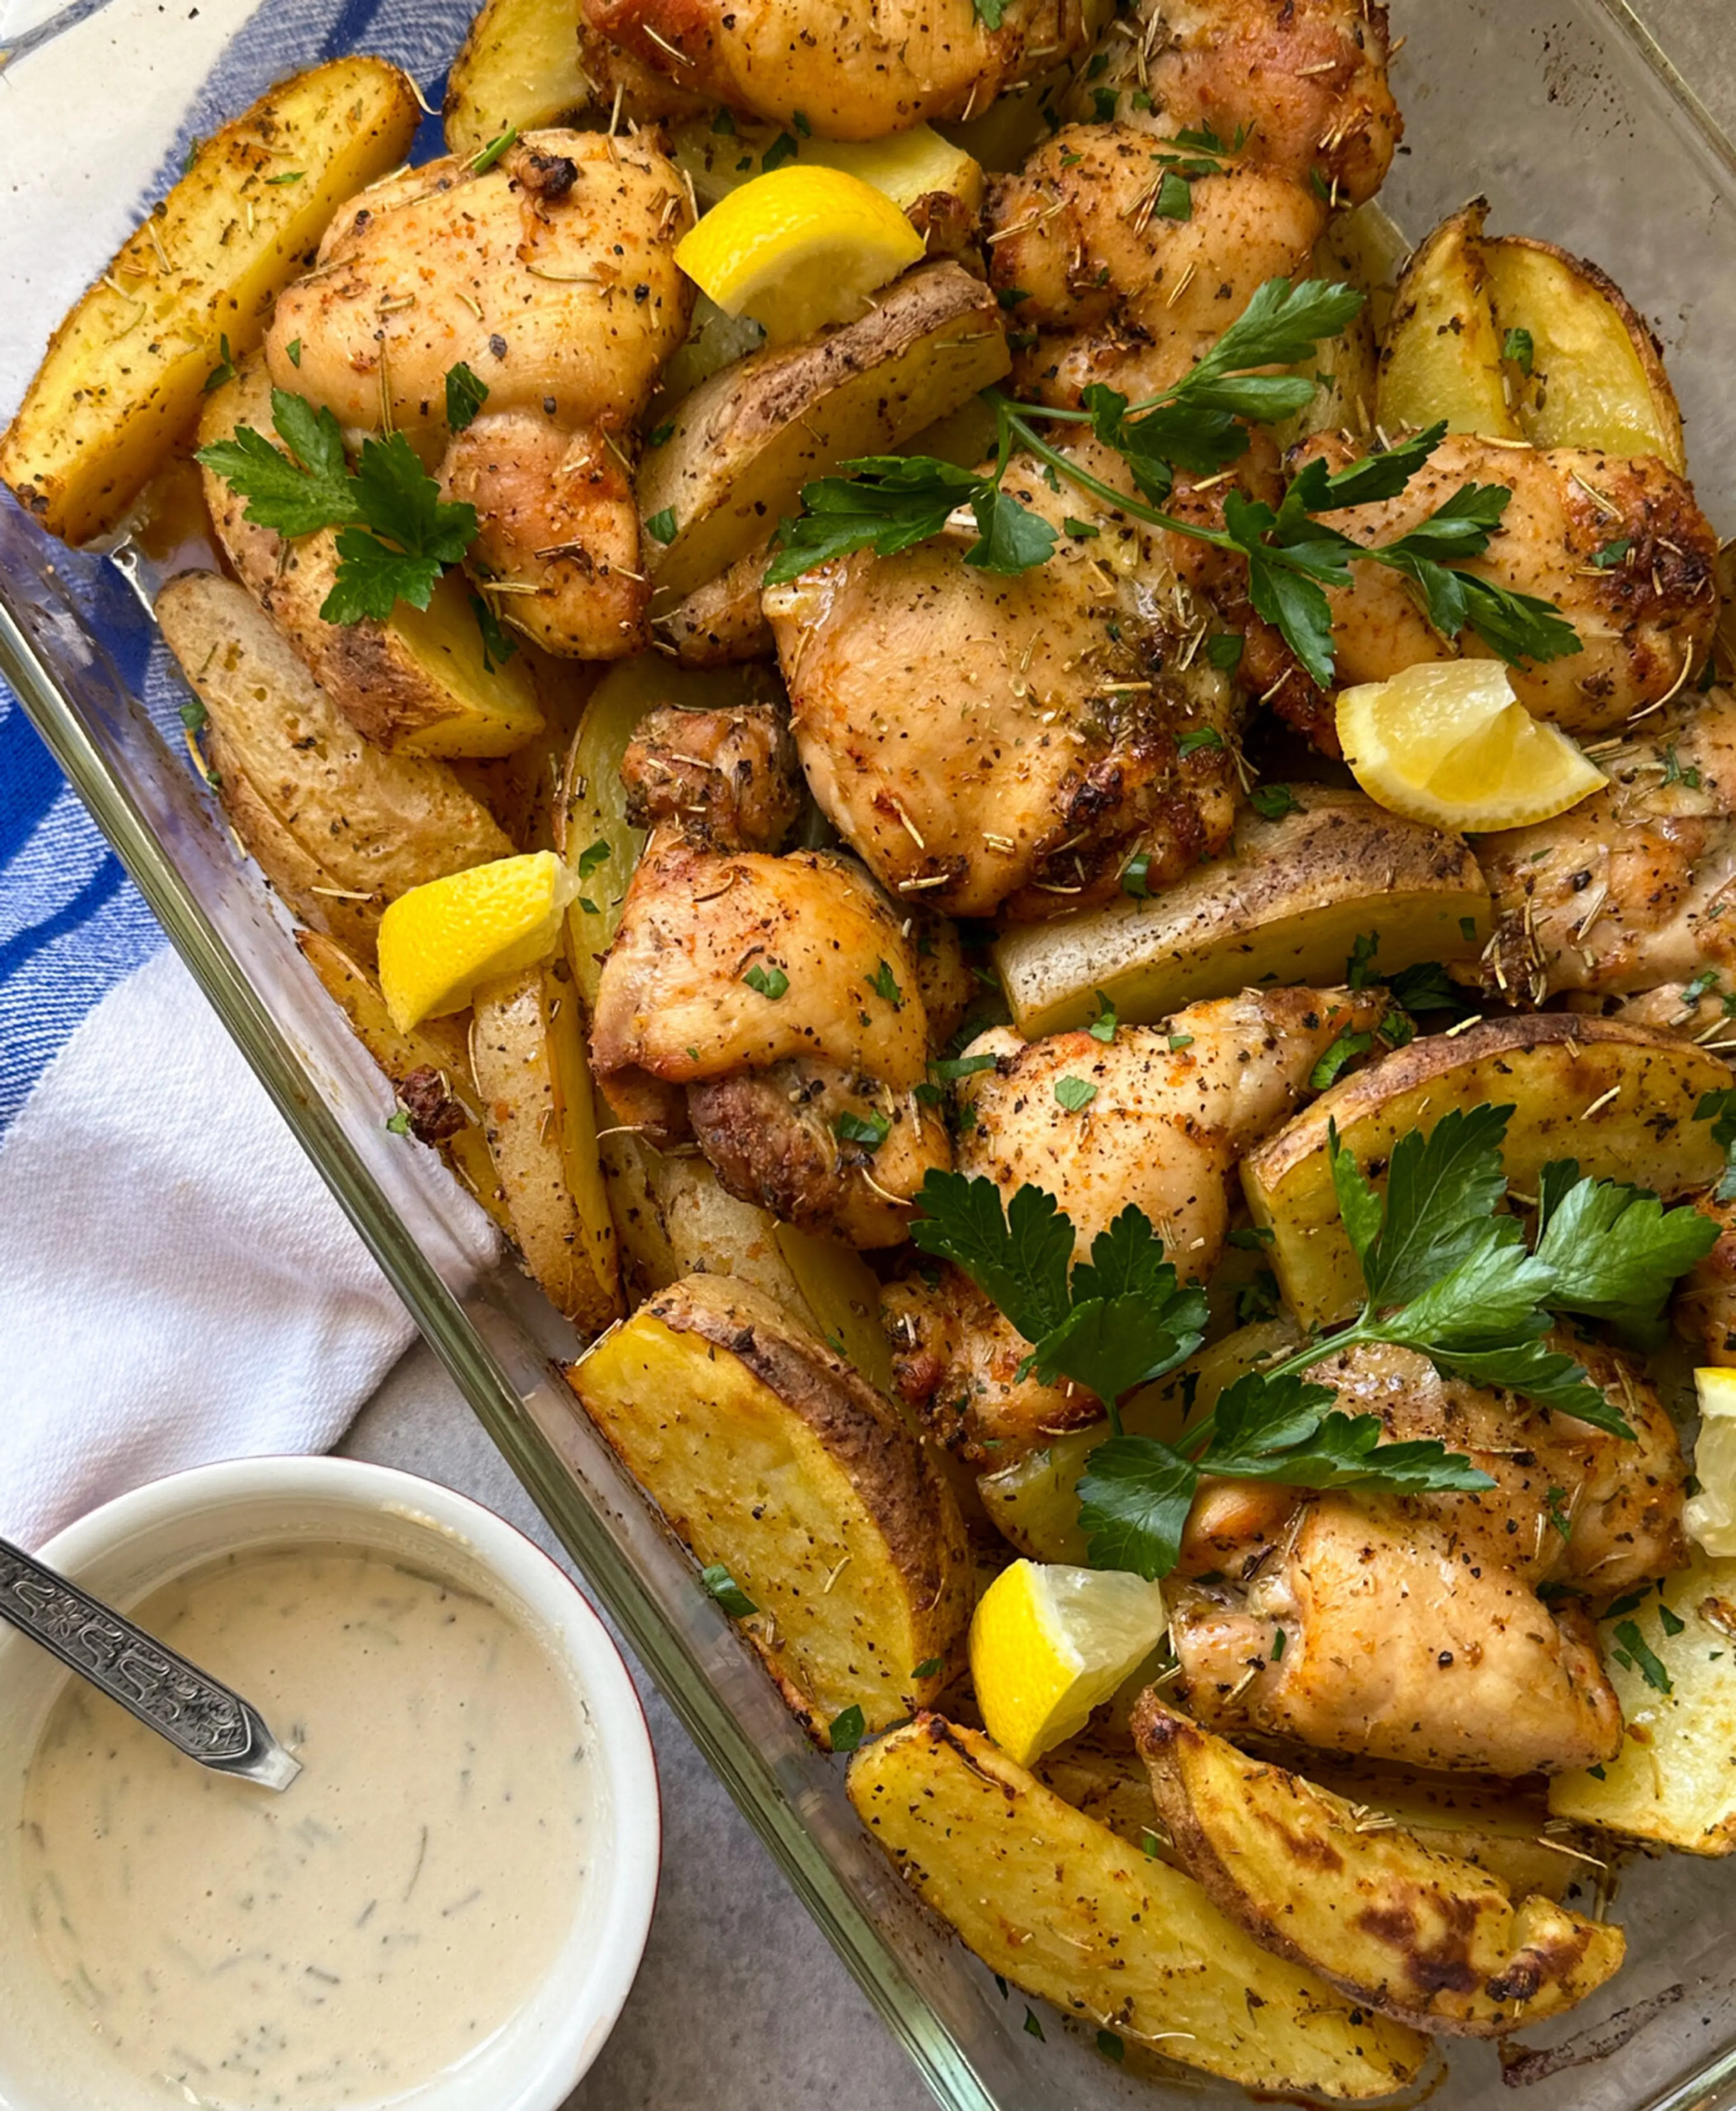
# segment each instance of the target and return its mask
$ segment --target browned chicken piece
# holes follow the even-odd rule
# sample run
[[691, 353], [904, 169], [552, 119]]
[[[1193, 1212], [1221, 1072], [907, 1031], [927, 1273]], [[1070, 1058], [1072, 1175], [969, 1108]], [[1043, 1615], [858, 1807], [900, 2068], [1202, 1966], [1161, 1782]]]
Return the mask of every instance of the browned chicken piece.
[[727, 1190], [803, 1228], [864, 1250], [900, 1245], [908, 1237], [911, 1201], [931, 1169], [945, 1169], [950, 1158], [944, 1122], [913, 1095], [832, 1064], [797, 1060], [697, 1083], [687, 1090], [687, 1110], [694, 1136]]
[[[279, 297], [265, 345], [273, 383], [329, 410], [352, 432], [401, 429], [438, 471], [451, 498], [476, 506], [481, 525], [469, 561], [499, 616], [554, 653], [594, 660], [626, 656], [650, 642], [638, 518], [623, 443], [648, 401], [664, 361], [685, 338], [694, 295], [673, 253], [692, 220], [686, 190], [674, 166], [643, 139], [553, 129], [528, 134], [483, 173], [451, 157], [403, 174], [364, 193], [333, 222], [311, 272]], [[466, 431], [447, 433], [446, 375], [464, 364], [487, 390], [483, 410]]]
[[696, 588], [667, 612], [651, 618], [658, 646], [682, 665], [713, 667], [773, 657], [776, 647], [762, 607], [763, 579], [770, 560], [769, 538], [714, 579]]
[[[1554, 603], [1580, 632], [1580, 651], [1548, 663], [1512, 670], [1514, 690], [1531, 712], [1582, 737], [1609, 733], [1682, 689], [1707, 661], [1717, 620], [1716, 538], [1686, 481], [1650, 456], [1625, 460], [1588, 449], [1534, 450], [1450, 434], [1398, 498], [1331, 514], [1330, 523], [1362, 543], [1380, 544], [1404, 536], [1467, 483], [1507, 486], [1513, 496], [1487, 554], [1462, 568]], [[1494, 656], [1471, 632], [1455, 647], [1430, 626], [1408, 583], [1394, 571], [1361, 564], [1351, 588], [1331, 592], [1337, 673], [1343, 685], [1381, 680], [1415, 663], [1454, 656]], [[1321, 435], [1299, 450], [1298, 461], [1319, 456], [1337, 470], [1359, 452], [1345, 436]], [[1599, 566], [1593, 559], [1624, 541], [1631, 546], [1620, 561]]]
[[914, 949], [897, 915], [853, 859], [808, 851], [782, 856], [699, 847], [674, 821], [659, 822], [635, 872], [616, 938], [602, 970], [591, 1041], [593, 1069], [615, 1115], [664, 1145], [694, 1133], [732, 1192], [773, 1209], [778, 1216], [853, 1244], [894, 1245], [905, 1236], [912, 1201], [928, 1169], [950, 1163], [945, 1125], [914, 1096], [926, 1069], [929, 1038]]
[[621, 774], [627, 793], [628, 817], [633, 825], [650, 829], [663, 823], [673, 823], [693, 846], [718, 851], [777, 851], [795, 824], [801, 804], [795, 751], [786, 717], [773, 705], [761, 702], [726, 710], [696, 710], [671, 706], [657, 707], [641, 720], [623, 759]]
[[1149, 134], [1122, 124], [1069, 125], [1035, 151], [1018, 173], [994, 180], [987, 199], [991, 282], [1010, 306], [1013, 326], [1039, 335], [1016, 359], [1013, 383], [1021, 393], [1061, 406], [1074, 404], [1086, 385], [1102, 381], [1138, 402], [1176, 383], [1238, 316], [1265, 280], [1303, 273], [1327, 216], [1323, 202], [1287, 174], [1236, 163], [1192, 182], [1188, 217], [1166, 217], [1155, 210], [1165, 178]]
[[865, 15], [848, 6], [819, 7], [811, 0], [585, 0], [586, 61], [605, 107], [619, 84], [627, 114], [639, 120], [692, 114], [716, 105], [828, 138], [870, 141], [932, 119], [967, 120], [982, 114], [1002, 90], [1081, 51], [1100, 19], [1076, 0], [1010, 0], [992, 29], [969, 0], [883, 0]]
[[[1554, 819], [1481, 838], [1476, 856], [1493, 894], [1497, 924], [1481, 969], [1484, 987], [1512, 1002], [1538, 1004], [1562, 991], [1619, 996], [1687, 985], [1711, 969], [1723, 992], [1736, 991], [1736, 695], [1716, 688], [1704, 697], [1684, 697], [1639, 722], [1626, 741], [1596, 756], [1610, 785]], [[1721, 996], [1707, 1017], [1657, 1022], [1724, 1038]]]
[[1720, 1227], [1720, 1237], [1711, 1251], [1679, 1283], [1672, 1305], [1672, 1316], [1677, 1332], [1690, 1344], [1697, 1360], [1711, 1366], [1736, 1367], [1736, 1202], [1717, 1201], [1708, 1196], [1697, 1198], [1697, 1207]]
[[1285, 1514], [1249, 1505], [1249, 1533], [1236, 1546], [1232, 1516], [1212, 1536], [1190, 1531], [1188, 1555], [1199, 1577], [1175, 1589], [1172, 1628], [1186, 1703], [1202, 1721], [1231, 1735], [1253, 1733], [1412, 1764], [1521, 1774], [1596, 1763], [1613, 1755], [1621, 1732], [1620, 1713], [1597, 1654], [1592, 1620], [1574, 1600], [1539, 1598], [1539, 1585], [1565, 1582], [1598, 1600], [1682, 1566], [1688, 1555], [1681, 1521], [1684, 1468], [1673, 1425], [1638, 1364], [1614, 1351], [1563, 1339], [1635, 1429], [1632, 1441], [1439, 1374], [1410, 1351], [1369, 1346], [1326, 1359], [1309, 1376], [1335, 1387], [1345, 1412], [1379, 1414], [1391, 1441], [1434, 1436], [1469, 1458], [1498, 1484], [1484, 1494], [1407, 1497], [1292, 1494]]
[[1388, 84], [1389, 30], [1386, 7], [1364, 0], [1140, 0], [1104, 41], [1108, 66], [1080, 80], [1065, 106], [1068, 116], [1091, 120], [1108, 106], [1117, 119], [1167, 138], [1185, 130], [1212, 133], [1228, 148], [1241, 134], [1244, 159], [1306, 182], [1315, 176], [1334, 205], [1362, 203], [1381, 187], [1403, 129]]
[[1158, 534], [1067, 487], [1052, 493], [1028, 460], [1010, 468], [1005, 488], [1054, 524], [1061, 539], [1048, 562], [1010, 578], [963, 563], [977, 531], [966, 523], [892, 557], [862, 551], [765, 592], [809, 787], [832, 823], [898, 900], [950, 915], [1040, 919], [1114, 898], [1128, 860], [1143, 854], [1149, 888], [1167, 886], [1229, 840], [1235, 801], [1230, 687], [1196, 650], [1208, 620], [1163, 561]]
[[570, 435], [538, 411], [484, 414], [451, 439], [438, 472], [445, 497], [475, 506], [480, 527], [465, 561], [480, 582], [505, 581], [534, 591], [494, 595], [491, 605], [499, 616], [551, 651], [587, 660], [609, 661], [646, 643], [646, 583], [641, 573], [638, 511], [626, 460], [598, 427]]
[[[1087, 1257], [1091, 1242], [1130, 1204], [1145, 1213], [1183, 1278], [1203, 1278], [1220, 1257], [1229, 1223], [1230, 1180], [1240, 1152], [1278, 1127], [1308, 1094], [1311, 1071], [1341, 1033], [1374, 1028], [1389, 1007], [1385, 992], [1280, 988], [1192, 1006], [1156, 1027], [1121, 1028], [1107, 1045], [1083, 1030], [1025, 1042], [1007, 1028], [980, 1035], [968, 1052], [995, 1058], [994, 1066], [965, 1078], [959, 1096], [974, 1117], [957, 1141], [957, 1169], [993, 1178], [1008, 1199], [1025, 1184], [1051, 1193], [1077, 1229], [1076, 1260]], [[949, 1269], [934, 1291], [909, 1282], [892, 1301], [890, 1330], [901, 1390], [929, 1414], [936, 1435], [975, 1460], [1005, 1464], [1047, 1435], [1098, 1419], [1102, 1405], [1069, 1382], [1051, 1388], [1013, 1375], [1031, 1347], [1004, 1318]], [[1072, 1112], [1055, 1097], [1063, 1078], [1094, 1088], [1088, 1104]]]

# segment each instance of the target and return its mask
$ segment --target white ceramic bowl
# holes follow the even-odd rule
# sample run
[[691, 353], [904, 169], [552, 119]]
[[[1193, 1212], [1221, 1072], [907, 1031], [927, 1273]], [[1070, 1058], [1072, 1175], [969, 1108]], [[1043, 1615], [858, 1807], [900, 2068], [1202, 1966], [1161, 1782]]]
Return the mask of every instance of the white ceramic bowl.
[[[642, 1955], [656, 1889], [661, 1829], [655, 1763], [641, 1709], [619, 1654], [595, 1614], [562, 1571], [513, 1528], [469, 1500], [422, 1479], [379, 1466], [330, 1458], [266, 1458], [201, 1467], [151, 1484], [106, 1505], [58, 1534], [42, 1551], [43, 1560], [124, 1609], [185, 1570], [242, 1546], [306, 1537], [414, 1558], [419, 1566], [486, 1596], [540, 1637], [570, 1677], [594, 1741], [598, 1823], [586, 1885], [566, 1941], [512, 2019], [460, 2066], [388, 2100], [395, 2111], [555, 2111], [597, 2055], [624, 2001]], [[52, 1704], [69, 1675], [33, 1641], [0, 1627], [0, 2111], [162, 2111], [170, 2100], [160, 2088], [126, 2081], [83, 2027], [70, 2028], [63, 1997], [43, 1969], [20, 1900], [20, 1822], [25, 1773]]]

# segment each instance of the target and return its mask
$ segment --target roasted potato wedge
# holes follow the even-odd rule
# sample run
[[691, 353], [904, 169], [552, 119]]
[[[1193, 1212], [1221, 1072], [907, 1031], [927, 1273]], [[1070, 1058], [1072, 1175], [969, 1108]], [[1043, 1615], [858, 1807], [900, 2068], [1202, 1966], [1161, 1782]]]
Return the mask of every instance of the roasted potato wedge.
[[1310, 1753], [1306, 1761], [1309, 1780], [1347, 1800], [1363, 1825], [1389, 1818], [1436, 1852], [1483, 1868], [1499, 1878], [1516, 1896], [1534, 1893], [1558, 1901], [1601, 1864], [1593, 1836], [1550, 1814], [1545, 1794], [1499, 1777], [1433, 1771], [1383, 1762]]
[[1498, 333], [1523, 329], [1533, 340], [1532, 372], [1518, 393], [1518, 412], [1522, 431], [1536, 447], [1595, 447], [1618, 456], [1656, 455], [1678, 474], [1686, 468], [1681, 417], [1656, 338], [1613, 281], [1595, 266], [1553, 245], [1521, 237], [1504, 237], [1485, 245], [1488, 282]]
[[224, 805], [238, 835], [298, 918], [371, 960], [380, 916], [388, 903], [410, 887], [512, 853], [512, 845], [485, 809], [441, 762], [384, 753], [364, 739], [339, 711], [245, 589], [214, 573], [187, 573], [168, 583], [158, 595], [156, 614], [165, 642], [206, 713], [206, 748]]
[[1686, 466], [1680, 415], [1655, 337], [1613, 282], [1597, 267], [1554, 246], [1523, 237], [1485, 237], [1486, 201], [1480, 198], [1441, 225], [1417, 252], [1403, 278], [1381, 356], [1377, 413], [1382, 430], [1423, 427], [1444, 417], [1451, 429], [1525, 441], [1536, 447], [1597, 448], [1618, 456], [1656, 455], [1678, 474]]
[[[197, 423], [206, 385], [224, 357], [238, 357], [258, 345], [276, 295], [306, 266], [338, 207], [404, 160], [420, 115], [414, 86], [398, 69], [376, 57], [340, 57], [283, 83], [200, 145], [189, 169], [57, 329], [13, 421], [0, 438], [0, 478], [49, 532], [75, 544], [110, 530]], [[274, 182], [285, 170], [301, 172], [298, 182]]]
[[1473, 960], [1489, 933], [1489, 893], [1473, 856], [1459, 837], [1398, 818], [1358, 792], [1306, 786], [1296, 809], [1274, 822], [1244, 806], [1228, 855], [1199, 867], [1172, 888], [1143, 901], [1129, 897], [1074, 916], [1010, 927], [995, 943], [995, 958], [1018, 1030], [1029, 1039], [1088, 1024], [1104, 992], [1127, 1024], [1149, 1024], [1190, 1002], [1226, 996], [1265, 981], [1331, 986], [1341, 981], [1354, 939], [1371, 932], [1380, 941], [1372, 971], [1376, 976], [1426, 960]]
[[643, 456], [637, 483], [654, 583], [652, 615], [660, 615], [752, 549], [781, 515], [793, 512], [801, 486], [849, 458], [890, 451], [1007, 373], [1010, 365], [1003, 317], [992, 292], [958, 264], [922, 265], [887, 288], [866, 317], [808, 343], [755, 353], [702, 384], [674, 411], [671, 435]]
[[1626, 1944], [1618, 1927], [1588, 1920], [1541, 1895], [1515, 1901], [1498, 1877], [1430, 1848], [1400, 1827], [1369, 1827], [1358, 1806], [1283, 1768], [1251, 1759], [1148, 1692], [1134, 1711], [1134, 1736], [1149, 1770], [1155, 1804], [1177, 1855], [1216, 1904], [1265, 1949], [1314, 1970], [1354, 2001], [1434, 2034], [1494, 2037], [1559, 2013], [1584, 1999], [1620, 1967]]
[[1340, 2100], [1378, 2097], [1413, 2080], [1427, 2054], [1426, 2041], [1410, 2029], [1353, 2007], [1313, 1974], [1272, 1956], [1222, 1914], [1192, 1877], [1157, 1860], [1068, 1803], [1013, 1762], [981, 1733], [926, 1714], [862, 1750], [850, 1764], [848, 1788], [856, 1809], [921, 1899], [950, 1923], [990, 1968], [1028, 1992], [1132, 2042], [1254, 2090], [1310, 2091]]
[[775, 679], [766, 670], [748, 667], [691, 671], [673, 667], [659, 655], [645, 655], [612, 665], [591, 695], [567, 757], [558, 809], [557, 847], [578, 873], [582, 888], [569, 910], [569, 952], [587, 1010], [595, 1006], [602, 958], [613, 942], [630, 880], [646, 841], [646, 832], [628, 824], [621, 765], [641, 717], [658, 705], [726, 709], [766, 697], [775, 691]]
[[970, 1609], [971, 1571], [963, 1528], [950, 1490], [889, 1404], [835, 1354], [750, 1283], [709, 1274], [691, 1276], [656, 1295], [568, 1372], [585, 1410], [700, 1563], [723, 1563], [757, 1610], [742, 1625], [794, 1710], [818, 1732], [854, 1705], [871, 1729], [881, 1728], [937, 1694], [947, 1682]]
[[462, 1184], [510, 1237], [514, 1228], [487, 1144], [481, 1101], [470, 1069], [468, 1020], [456, 1017], [429, 1019], [407, 1033], [395, 1027], [377, 983], [362, 965], [332, 938], [309, 929], [297, 933], [297, 943], [310, 966], [393, 1088], [410, 1116], [411, 1133], [438, 1150]]
[[[335, 578], [338, 562], [335, 533], [329, 529], [285, 543], [274, 531], [245, 521], [246, 502], [215, 472], [206, 471], [203, 487], [217, 539], [239, 579], [267, 611], [341, 711], [361, 733], [382, 748], [409, 756], [452, 758], [505, 756], [533, 740], [545, 727], [534, 680], [522, 653], [499, 667], [487, 660], [468, 585], [457, 572], [444, 575], [424, 612], [401, 600], [388, 623], [328, 624], [319, 613]], [[262, 362], [255, 361], [208, 397], [198, 429], [202, 447], [229, 437], [241, 425], [271, 435], [271, 386]]]
[[482, 1102], [487, 1144], [516, 1239], [529, 1271], [555, 1305], [581, 1330], [593, 1333], [610, 1325], [623, 1312], [615, 1233], [599, 1160], [592, 1086], [570, 974], [561, 962], [503, 978], [477, 992], [470, 1034], [471, 1065]]
[[[971, 155], [926, 123], [877, 140], [858, 142], [809, 138], [795, 139], [793, 157], [784, 146], [773, 166], [793, 159], [797, 166], [831, 168], [853, 175], [882, 192], [906, 212], [924, 197], [943, 193], [958, 197], [973, 216], [982, 207], [984, 170]], [[691, 182], [701, 208], [707, 209], [764, 171], [765, 153], [777, 143], [791, 139], [777, 125], [737, 119], [731, 131], [719, 132], [712, 116], [688, 120], [671, 130], [671, 158]]]
[[579, 36], [584, 13], [578, 0], [485, 0], [451, 68], [442, 111], [447, 152], [469, 158], [510, 127], [524, 131], [566, 125], [586, 111], [595, 99], [594, 86], [582, 66]]
[[1626, 1727], [1620, 1751], [1601, 1769], [1561, 1773], [1549, 1782], [1549, 1807], [1557, 1816], [1592, 1824], [1627, 1837], [1714, 1858], [1736, 1851], [1736, 1561], [1702, 1559], [1688, 1570], [1667, 1580], [1639, 1605], [1616, 1610], [1603, 1622], [1600, 1637], [1607, 1668], [1620, 1700]]
[[768, 1211], [727, 1194], [703, 1156], [660, 1153], [628, 1132], [618, 1132], [602, 1139], [604, 1172], [622, 1245], [645, 1294], [666, 1288], [682, 1276], [705, 1272], [750, 1282], [828, 1343], [883, 1393], [891, 1391], [891, 1353], [877, 1321], [879, 1282], [859, 1253], [778, 1221]]
[[1488, 1019], [1462, 1033], [1422, 1037], [1335, 1084], [1242, 1160], [1242, 1182], [1256, 1222], [1274, 1235], [1268, 1255], [1290, 1310], [1308, 1327], [1346, 1317], [1362, 1303], [1362, 1279], [1339, 1214], [1327, 1159], [1329, 1124], [1365, 1170], [1382, 1171], [1395, 1142], [1413, 1129], [1430, 1127], [1450, 1108], [1487, 1103], [1514, 1106], [1503, 1151], [1509, 1180], [1519, 1192], [1534, 1194], [1538, 1172], [1552, 1160], [1575, 1158], [1584, 1173], [1635, 1183], [1670, 1199], [1713, 1183], [1724, 1165], [1709, 1123], [1693, 1119], [1702, 1096], [1728, 1086], [1729, 1070], [1718, 1057], [1675, 1035], [1619, 1020], [1546, 1014]]
[[1157, 1814], [1146, 1764], [1129, 1741], [1117, 1742], [1089, 1730], [1043, 1755], [1034, 1765], [1035, 1777], [1077, 1811], [1102, 1825], [1145, 1855], [1178, 1867], [1166, 1829]]
[[1444, 419], [1450, 430], [1516, 440], [1521, 435], [1489, 287], [1481, 241], [1489, 202], [1480, 197], [1443, 222], [1417, 249], [1400, 279], [1380, 361], [1376, 420], [1383, 431], [1425, 428]]

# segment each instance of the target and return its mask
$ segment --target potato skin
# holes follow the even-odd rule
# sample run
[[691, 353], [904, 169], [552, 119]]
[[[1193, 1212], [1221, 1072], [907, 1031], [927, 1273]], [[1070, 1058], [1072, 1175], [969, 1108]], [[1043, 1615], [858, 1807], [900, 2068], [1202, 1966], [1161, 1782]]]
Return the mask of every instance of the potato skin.
[[743, 1627], [792, 1709], [818, 1734], [847, 1706], [860, 1705], [869, 1728], [881, 1728], [936, 1696], [950, 1676], [969, 1610], [971, 1562], [958, 1505], [931, 1460], [882, 1395], [751, 1282], [700, 1273], [661, 1291], [568, 1371], [569, 1382], [603, 1434], [700, 1561], [723, 1563], [758, 1609]]
[[[759, 545], [780, 515], [793, 511], [800, 488], [842, 461], [895, 447], [1007, 373], [1010, 363], [1004, 319], [993, 293], [962, 266], [947, 261], [918, 266], [879, 297], [866, 316], [816, 341], [749, 356], [702, 383], [679, 406], [665, 442], [647, 451], [637, 478], [641, 519], [647, 524], [669, 512], [675, 523], [660, 552], [651, 557], [654, 619], [670, 611]], [[659, 541], [647, 530], [646, 553], [659, 552]]]
[[1281, 1768], [1253, 1760], [1146, 1691], [1133, 1712], [1134, 1739], [1147, 1763], [1157, 1806], [1179, 1858], [1218, 1907], [1272, 1953], [1315, 1969], [1353, 2000], [1431, 2033], [1493, 2038], [1571, 2008], [1619, 1969], [1626, 1946], [1620, 1928], [1587, 1920], [1539, 1896], [1514, 1904], [1499, 1877], [1426, 1846], [1398, 1827], [1363, 1825], [1357, 1807]]
[[222, 801], [238, 835], [300, 919], [372, 960], [379, 918], [386, 905], [413, 885], [511, 854], [512, 846], [487, 811], [439, 761], [388, 755], [368, 743], [342, 715], [261, 609], [240, 585], [211, 573], [188, 573], [168, 583], [157, 597], [156, 613], [165, 641], [207, 713], [206, 749]]

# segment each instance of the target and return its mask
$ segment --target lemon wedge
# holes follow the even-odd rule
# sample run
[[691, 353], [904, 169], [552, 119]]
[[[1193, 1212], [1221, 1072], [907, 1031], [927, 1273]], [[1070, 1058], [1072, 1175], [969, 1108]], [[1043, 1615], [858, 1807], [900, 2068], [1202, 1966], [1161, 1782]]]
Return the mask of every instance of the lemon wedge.
[[550, 956], [559, 942], [564, 910], [577, 892], [577, 881], [554, 852], [541, 851], [480, 865], [412, 888], [389, 905], [382, 917], [378, 946], [380, 987], [396, 1028], [406, 1032], [422, 1020], [456, 1012], [469, 1005], [478, 984], [529, 967]]
[[1717, 1559], [1736, 1555], [1736, 1369], [1704, 1366], [1693, 1373], [1702, 1423], [1695, 1449], [1693, 1470], [1700, 1491], [1688, 1500], [1684, 1520], [1689, 1537], [1707, 1554]]
[[786, 343], [809, 336], [827, 324], [854, 320], [863, 311], [868, 297], [922, 257], [926, 245], [899, 207], [873, 185], [842, 170], [792, 165], [764, 174], [732, 192], [702, 217], [677, 247], [676, 261], [720, 309], [733, 317], [746, 313], [764, 327], [770, 343]]
[[1336, 724], [1344, 756], [1361, 787], [1382, 806], [1406, 818], [1466, 833], [1525, 826], [1564, 812], [1607, 782], [1573, 742], [1553, 726], [1532, 718], [1514, 694], [1506, 669], [1494, 660], [1460, 660], [1417, 664], [1385, 681], [1348, 688], [1338, 697]]
[[1130, 1573], [1035, 1563], [1021, 1559], [999, 1574], [978, 1603], [969, 1633], [969, 1667], [990, 1736], [1017, 1763], [1024, 1766], [1083, 1728], [1094, 1709], [1108, 1698], [1160, 1641], [1167, 1621], [1160, 1586]]

